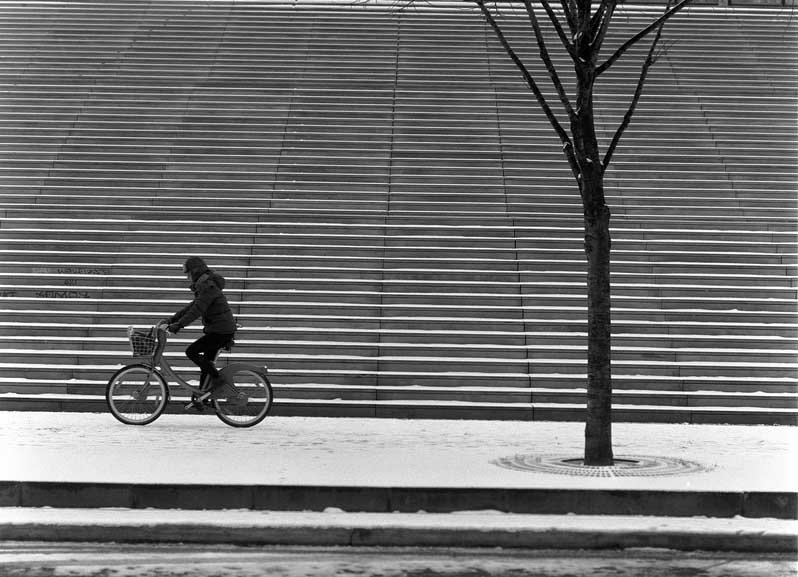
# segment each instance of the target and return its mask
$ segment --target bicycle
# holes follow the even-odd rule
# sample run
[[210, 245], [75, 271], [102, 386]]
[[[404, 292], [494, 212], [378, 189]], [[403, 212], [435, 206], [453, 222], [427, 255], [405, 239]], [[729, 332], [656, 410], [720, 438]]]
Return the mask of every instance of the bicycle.
[[[166, 379], [190, 393], [191, 401], [184, 406], [185, 410], [212, 407], [221, 421], [233, 427], [250, 427], [262, 421], [270, 410], [273, 400], [273, 394], [266, 367], [245, 363], [231, 363], [219, 371], [223, 378], [221, 384], [208, 391], [210, 375], [199, 387], [193, 386], [176, 374], [163, 355], [168, 338], [165, 324], [161, 323], [147, 330], [128, 329], [128, 334], [133, 355], [139, 362], [124, 366], [111, 377], [106, 388], [106, 400], [110, 411], [115, 418], [127, 425], [147, 425], [156, 420], [166, 409], [171, 398], [171, 389]], [[224, 350], [231, 351], [231, 342]]]

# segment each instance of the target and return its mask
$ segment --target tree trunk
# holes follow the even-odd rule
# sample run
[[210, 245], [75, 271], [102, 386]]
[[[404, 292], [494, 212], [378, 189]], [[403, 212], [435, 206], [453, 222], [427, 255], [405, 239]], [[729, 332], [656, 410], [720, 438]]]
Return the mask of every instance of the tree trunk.
[[612, 393], [611, 372], [610, 249], [611, 245], [609, 228], [610, 212], [606, 204], [604, 192], [604, 169], [600, 157], [593, 110], [593, 90], [595, 78], [594, 53], [590, 52], [590, 46], [583, 42], [578, 44], [577, 49], [586, 52], [576, 67], [577, 81], [577, 107], [571, 123], [575, 152], [579, 170], [577, 178], [584, 209], [585, 245], [588, 274], [588, 347], [587, 370], [587, 405], [584, 464], [594, 466], [613, 465], [611, 431], [612, 418], [611, 411]]
[[598, 466], [613, 465], [613, 457], [611, 428], [612, 422], [611, 410], [612, 398], [611, 371], [611, 304], [610, 281], [610, 252], [611, 242], [609, 230], [610, 210], [604, 203], [585, 209], [585, 246], [588, 269], [588, 309], [587, 410], [585, 434], [585, 465]]

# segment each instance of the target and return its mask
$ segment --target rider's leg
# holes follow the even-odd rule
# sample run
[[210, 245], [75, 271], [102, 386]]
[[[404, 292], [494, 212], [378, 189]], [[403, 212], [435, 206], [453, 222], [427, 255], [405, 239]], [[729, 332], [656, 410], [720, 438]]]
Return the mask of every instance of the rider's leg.
[[217, 378], [219, 373], [213, 362], [219, 350], [225, 346], [232, 338], [232, 335], [221, 334], [217, 333], [206, 333], [189, 346], [186, 350], [186, 356], [200, 368], [200, 385], [202, 386], [206, 375], [210, 375], [213, 379]]

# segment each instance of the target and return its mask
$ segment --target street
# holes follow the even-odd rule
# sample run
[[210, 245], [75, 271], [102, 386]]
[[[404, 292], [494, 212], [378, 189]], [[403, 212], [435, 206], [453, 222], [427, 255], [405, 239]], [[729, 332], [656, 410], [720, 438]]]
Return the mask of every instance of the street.
[[0, 544], [0, 574], [4, 577], [41, 577], [45, 576], [104, 577], [248, 577], [263, 576], [286, 577], [554, 577], [675, 577], [796, 577], [797, 573], [795, 555], [743, 553], [689, 553], [665, 550], [591, 551], [529, 551], [490, 549], [481, 550], [465, 549], [255, 547], [186, 545], [5, 542]]

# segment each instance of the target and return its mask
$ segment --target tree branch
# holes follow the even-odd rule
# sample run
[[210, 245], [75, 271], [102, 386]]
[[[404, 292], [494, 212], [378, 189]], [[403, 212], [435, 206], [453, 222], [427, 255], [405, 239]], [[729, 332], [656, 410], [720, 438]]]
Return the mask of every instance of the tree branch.
[[644, 29], [628, 40], [605, 62], [596, 69], [596, 76], [600, 75], [608, 69], [631, 47], [658, 27], [662, 25], [675, 14], [695, 0], [682, 0], [678, 4], [669, 9], [661, 16]]
[[[535, 95], [544, 113], [563, 143], [563, 149], [567, 151], [568, 149], [573, 150], [572, 142], [548, 104], [544, 95], [543, 95], [529, 71], [512, 48], [506, 38], [503, 32], [488, 8], [484, 5], [484, 0], [476, 0], [477, 4], [507, 53], [521, 72], [525, 80]], [[578, 174], [578, 166], [577, 168], [572, 154], [570, 158], [566, 152], [572, 171], [576, 170], [575, 174]]]
[[589, 21], [592, 4], [592, 0], [574, 0], [576, 4], [577, 8], [577, 24], [583, 23]]
[[665, 22], [663, 19], [660, 23], [646, 58], [643, 64], [636, 88], [631, 102], [605, 154], [602, 164], [602, 171], [606, 171], [612, 159], [613, 154], [619, 143], [622, 136], [628, 127], [641, 97], [643, 89], [650, 67], [656, 60], [655, 54], [656, 48], [660, 40]]
[[596, 53], [599, 52], [606, 36], [607, 30], [613, 17], [617, 2], [616, 0], [602, 0], [601, 6], [594, 15], [591, 25], [592, 34], [591, 43]]
[[[575, 54], [573, 43], [568, 38], [564, 31], [560, 22], [553, 10], [548, 0], [540, 0], [540, 1], [561, 41], [564, 47], [573, 58]], [[525, 0], [525, 4], [527, 8], [528, 12], [532, 10], [531, 5], [528, 0]]]
[[600, 4], [596, 11], [591, 18], [591, 30], [596, 30], [598, 22], [600, 22], [604, 15], [608, 6], [609, 0], [601, 0]]
[[553, 84], [569, 118], [573, 118], [574, 114], [573, 108], [567, 95], [554, 65], [548, 52], [543, 35], [530, 0], [523, 0], [528, 13], [531, 25], [535, 33], [539, 48], [540, 56], [548, 72]]
[[573, 0], [560, 0], [564, 15], [568, 24], [572, 34], [575, 34], [577, 27], [574, 17], [576, 10], [575, 4]]

